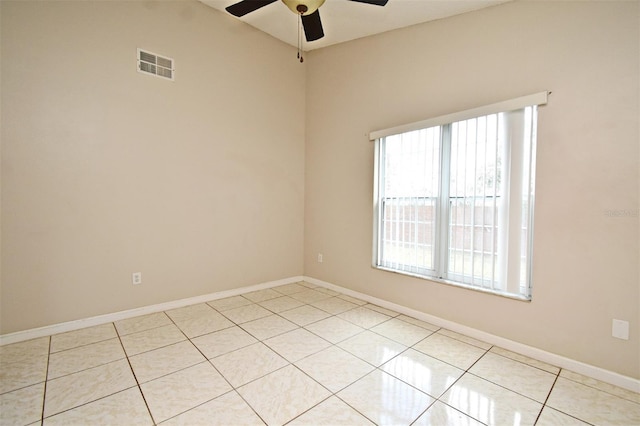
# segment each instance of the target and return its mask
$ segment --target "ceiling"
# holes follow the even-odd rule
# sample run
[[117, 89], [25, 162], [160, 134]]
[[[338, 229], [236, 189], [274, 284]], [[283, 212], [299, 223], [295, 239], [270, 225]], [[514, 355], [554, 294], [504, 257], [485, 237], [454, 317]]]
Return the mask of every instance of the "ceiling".
[[[456, 15], [506, 2], [511, 0], [389, 0], [385, 7], [344, 0], [327, 0], [319, 9], [325, 34], [323, 38], [313, 42], [304, 42], [303, 50], [308, 51], [359, 38], [421, 23]], [[284, 3], [278, 1], [246, 15], [242, 18], [230, 17], [241, 20], [254, 27], [292, 46], [296, 46], [298, 34], [298, 17], [288, 9]], [[241, 0], [199, 0], [205, 4], [226, 13], [224, 8]]]

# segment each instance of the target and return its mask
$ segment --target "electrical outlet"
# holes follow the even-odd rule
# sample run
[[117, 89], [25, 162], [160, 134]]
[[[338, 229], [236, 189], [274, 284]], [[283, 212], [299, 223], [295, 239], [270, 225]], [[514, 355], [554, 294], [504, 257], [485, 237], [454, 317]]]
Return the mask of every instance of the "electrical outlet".
[[319, 253], [317, 257], [317, 259], [318, 263], [322, 263], [323, 261], [323, 254]]
[[134, 285], [138, 285], [142, 283], [142, 276], [141, 272], [137, 272], [132, 274], [132, 284]]
[[629, 322], [621, 320], [613, 319], [612, 326], [612, 337], [625, 340], [629, 340]]

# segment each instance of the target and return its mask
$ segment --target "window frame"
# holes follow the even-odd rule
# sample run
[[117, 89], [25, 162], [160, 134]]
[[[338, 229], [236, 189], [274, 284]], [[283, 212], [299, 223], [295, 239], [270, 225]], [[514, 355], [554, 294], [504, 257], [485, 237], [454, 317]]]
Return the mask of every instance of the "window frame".
[[[447, 251], [452, 247], [448, 241], [442, 248], [443, 238], [448, 238], [451, 215], [449, 208], [450, 198], [448, 183], [440, 183], [440, 192], [437, 198], [439, 213], [447, 212], [436, 220], [434, 242], [435, 251], [433, 267], [436, 273], [432, 275], [423, 273], [430, 270], [420, 271], [417, 264], [415, 272], [390, 267], [380, 262], [384, 241], [380, 237], [383, 205], [380, 201], [381, 186], [385, 183], [380, 180], [385, 172], [385, 159], [384, 144], [379, 141], [388, 136], [399, 135], [417, 130], [427, 129], [431, 127], [441, 127], [440, 136], [440, 149], [449, 151], [440, 153], [439, 178], [443, 182], [443, 176], [449, 177], [449, 170], [451, 155], [451, 144], [442, 144], [442, 138], [450, 137], [451, 127], [453, 123], [495, 114], [508, 114], [529, 107], [536, 107], [547, 104], [549, 92], [546, 91], [497, 103], [387, 129], [370, 132], [370, 140], [375, 141], [374, 165], [373, 224], [373, 237], [372, 264], [374, 268], [455, 286], [493, 294], [504, 297], [526, 301], [531, 301], [532, 272], [531, 263], [532, 251], [534, 192], [530, 192], [530, 198], [527, 211], [528, 235], [526, 251], [528, 258], [526, 269], [525, 292], [512, 292], [513, 284], [506, 280], [502, 289], [497, 290], [459, 281], [447, 276]], [[535, 183], [535, 142], [537, 134], [537, 114], [533, 114], [534, 120], [531, 127], [532, 144], [528, 174], [531, 185]], [[446, 187], [447, 195], [443, 195]], [[444, 132], [449, 132], [448, 137]]]

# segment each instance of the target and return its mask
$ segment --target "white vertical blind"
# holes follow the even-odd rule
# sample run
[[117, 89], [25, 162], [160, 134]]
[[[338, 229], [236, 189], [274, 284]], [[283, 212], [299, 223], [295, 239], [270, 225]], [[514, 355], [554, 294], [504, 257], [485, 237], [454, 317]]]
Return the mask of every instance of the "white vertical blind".
[[442, 192], [449, 202], [451, 210], [449, 222], [448, 261], [445, 277], [450, 279], [485, 288], [496, 289], [496, 284], [499, 280], [496, 276], [496, 265], [498, 254], [496, 250], [497, 231], [499, 227], [496, 217], [502, 193], [501, 179], [506, 173], [500, 169], [504, 157], [503, 148], [505, 144], [500, 132], [503, 122], [499, 113], [458, 122], [452, 124], [450, 164], [451, 168], [449, 173], [450, 189]]
[[[493, 292], [527, 298], [531, 295], [531, 266], [535, 163], [536, 118], [537, 107], [536, 103], [513, 108], [526, 102], [547, 102], [547, 92], [447, 116], [462, 119], [425, 128], [416, 128], [414, 124], [372, 133], [379, 138], [376, 145], [376, 162], [374, 262], [375, 267], [443, 280]], [[469, 111], [494, 111], [499, 106], [509, 109], [469, 118]], [[444, 120], [440, 117], [418, 123], [435, 123]], [[398, 134], [388, 134], [391, 130], [412, 129]]]
[[439, 128], [435, 127], [388, 137], [379, 149], [380, 163], [379, 169], [384, 171], [384, 176], [378, 184], [378, 205], [377, 210], [382, 226], [376, 231], [379, 236], [377, 262], [383, 262], [385, 266], [414, 273], [435, 269], [435, 252], [436, 224], [435, 219], [439, 177], [440, 147]]

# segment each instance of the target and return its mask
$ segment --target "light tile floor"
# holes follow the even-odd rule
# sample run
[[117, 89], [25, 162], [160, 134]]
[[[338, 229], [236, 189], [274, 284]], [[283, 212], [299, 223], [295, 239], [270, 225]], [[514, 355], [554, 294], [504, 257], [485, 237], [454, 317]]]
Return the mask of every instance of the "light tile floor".
[[404, 425], [534, 425], [640, 425], [640, 395], [502, 349], [336, 292], [302, 282], [201, 304], [0, 347], [0, 425], [154, 425]]

